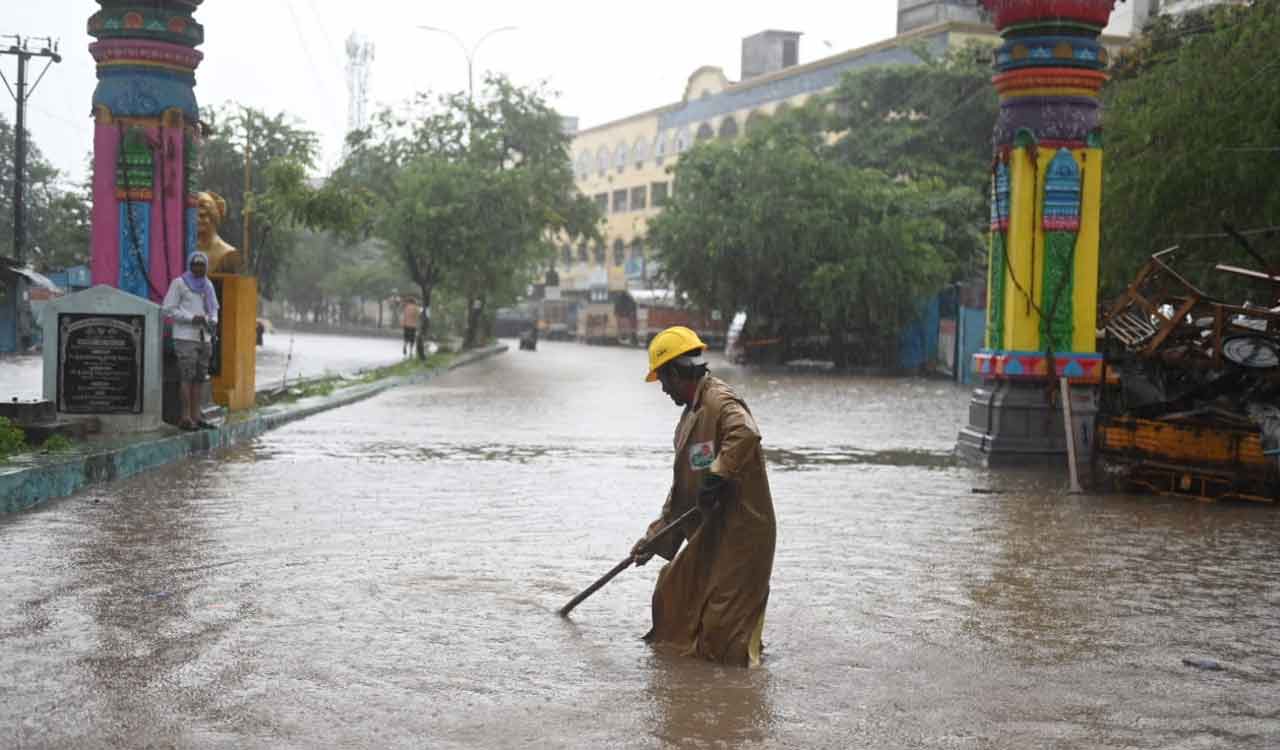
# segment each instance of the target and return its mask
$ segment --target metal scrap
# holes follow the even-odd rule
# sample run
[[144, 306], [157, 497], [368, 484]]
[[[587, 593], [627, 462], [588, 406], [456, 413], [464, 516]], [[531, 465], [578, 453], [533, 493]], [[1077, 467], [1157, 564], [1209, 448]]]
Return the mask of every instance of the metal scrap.
[[[1280, 497], [1280, 306], [1264, 307], [1213, 298], [1172, 268], [1172, 248], [1152, 256], [1123, 294], [1108, 307], [1102, 319], [1110, 384], [1105, 386], [1097, 428], [1097, 452], [1105, 465], [1126, 487], [1212, 499], [1228, 497], [1270, 501]], [[1280, 274], [1272, 269], [1257, 271], [1219, 264], [1217, 271], [1253, 280], [1270, 282], [1273, 297], [1280, 293]]]

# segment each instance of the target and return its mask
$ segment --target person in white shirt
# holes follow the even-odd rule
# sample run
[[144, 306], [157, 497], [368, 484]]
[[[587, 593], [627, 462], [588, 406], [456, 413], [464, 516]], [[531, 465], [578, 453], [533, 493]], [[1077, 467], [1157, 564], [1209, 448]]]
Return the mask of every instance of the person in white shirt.
[[212, 345], [212, 334], [217, 323], [219, 307], [212, 282], [207, 278], [208, 258], [203, 252], [196, 251], [188, 258], [188, 272], [173, 280], [163, 302], [164, 313], [173, 319], [173, 338], [178, 361], [183, 413], [180, 424], [183, 429], [192, 430], [214, 426], [203, 420], [200, 411], [201, 402], [200, 389], [208, 374]]

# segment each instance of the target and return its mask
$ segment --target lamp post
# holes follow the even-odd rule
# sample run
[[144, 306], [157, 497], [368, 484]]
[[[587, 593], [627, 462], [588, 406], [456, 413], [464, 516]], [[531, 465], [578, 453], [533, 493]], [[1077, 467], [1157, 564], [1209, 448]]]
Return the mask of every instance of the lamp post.
[[489, 38], [499, 33], [507, 31], [514, 31], [518, 27], [510, 26], [505, 26], [492, 29], [481, 36], [470, 46], [457, 34], [447, 29], [426, 25], [418, 25], [422, 30], [445, 34], [455, 41], [463, 52], [467, 65], [469, 103], [474, 101], [474, 60], [479, 47]]

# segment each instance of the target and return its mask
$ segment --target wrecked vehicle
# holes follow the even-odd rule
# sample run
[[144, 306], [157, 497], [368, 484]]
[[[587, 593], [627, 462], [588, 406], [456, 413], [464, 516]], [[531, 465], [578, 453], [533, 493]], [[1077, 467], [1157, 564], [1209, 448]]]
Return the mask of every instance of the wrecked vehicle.
[[1103, 316], [1107, 372], [1095, 429], [1095, 478], [1120, 491], [1139, 491], [1209, 500], [1228, 499], [1269, 502], [1280, 498], [1280, 306], [1276, 306], [1280, 275], [1218, 264], [1215, 271], [1271, 284], [1272, 308], [1232, 303], [1209, 297], [1170, 265], [1176, 247], [1155, 254]]

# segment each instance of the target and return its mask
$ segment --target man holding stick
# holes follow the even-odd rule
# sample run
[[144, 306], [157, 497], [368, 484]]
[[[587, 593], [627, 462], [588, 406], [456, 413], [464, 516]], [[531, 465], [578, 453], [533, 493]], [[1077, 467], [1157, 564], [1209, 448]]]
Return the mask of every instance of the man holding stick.
[[[652, 601], [653, 628], [644, 638], [651, 643], [683, 655], [744, 667], [760, 664], [763, 627], [776, 538], [776, 523], [757, 425], [745, 403], [724, 382], [709, 375], [702, 354], [706, 346], [691, 329], [673, 326], [658, 334], [650, 344], [648, 381], [660, 381], [664, 392], [684, 411], [675, 433], [675, 461], [672, 485], [660, 516], [631, 550], [637, 564], [644, 564], [655, 554], [671, 561], [660, 570]], [[701, 510], [676, 530], [656, 539], [657, 531], [697, 506]]]

